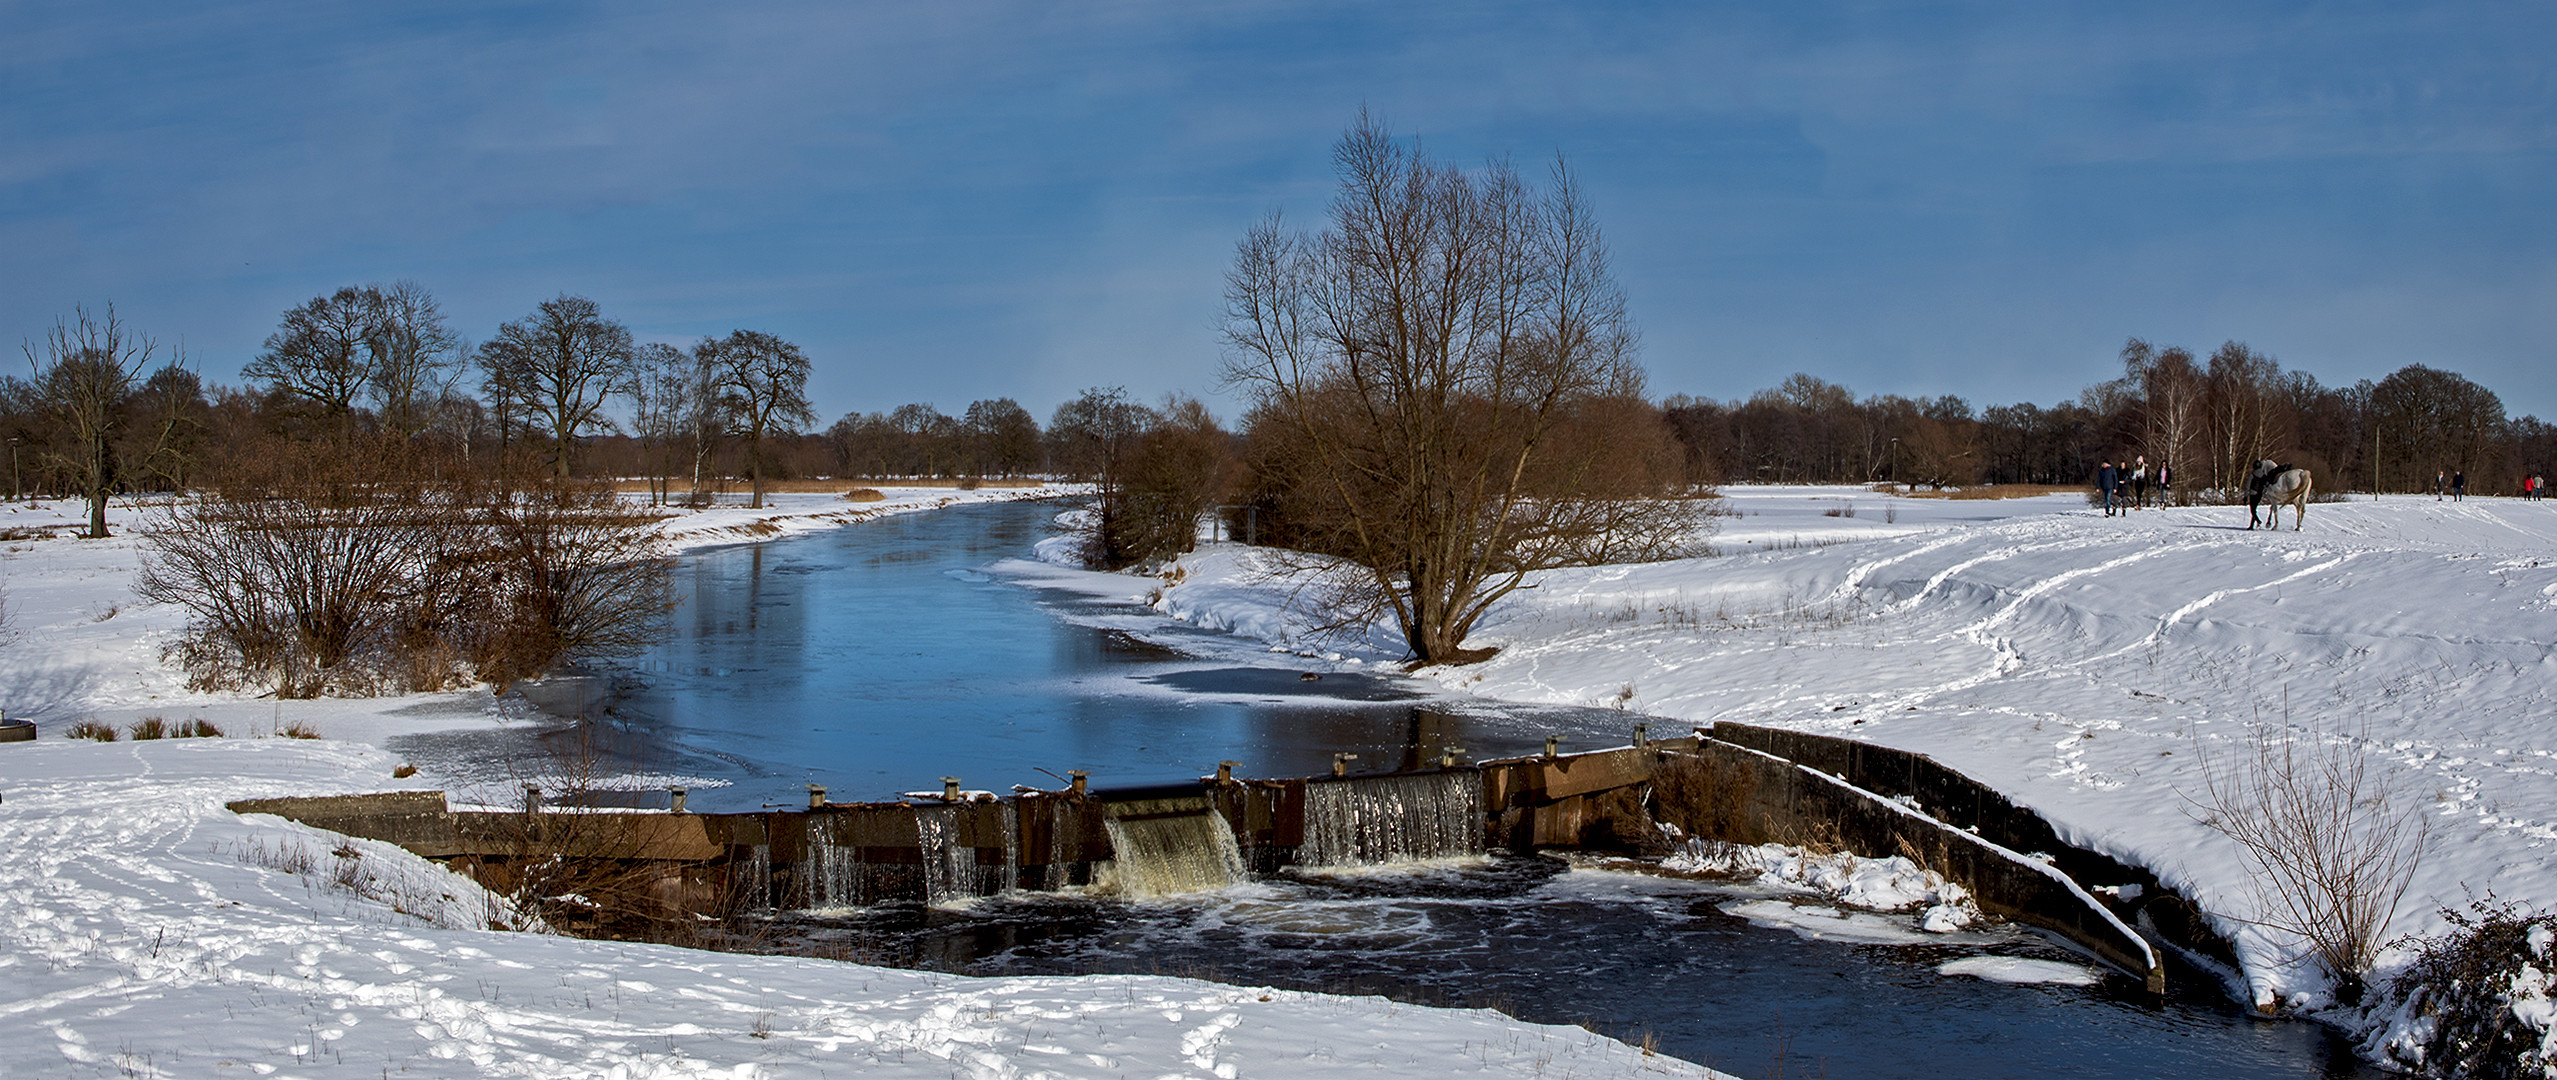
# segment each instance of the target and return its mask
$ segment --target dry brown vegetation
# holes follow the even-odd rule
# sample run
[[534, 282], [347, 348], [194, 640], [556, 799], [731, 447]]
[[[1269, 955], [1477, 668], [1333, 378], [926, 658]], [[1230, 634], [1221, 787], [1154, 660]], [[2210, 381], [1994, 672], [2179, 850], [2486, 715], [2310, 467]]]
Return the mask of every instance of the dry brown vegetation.
[[270, 684], [282, 698], [436, 689], [470, 678], [501, 685], [539, 673], [566, 656], [625, 649], [654, 638], [669, 603], [666, 557], [651, 522], [598, 485], [559, 480], [535, 465], [477, 473], [404, 442], [353, 436], [264, 446], [225, 465], [205, 495], [164, 508], [147, 526], [141, 594], [188, 610], [190, 631], [172, 651], [198, 687]]

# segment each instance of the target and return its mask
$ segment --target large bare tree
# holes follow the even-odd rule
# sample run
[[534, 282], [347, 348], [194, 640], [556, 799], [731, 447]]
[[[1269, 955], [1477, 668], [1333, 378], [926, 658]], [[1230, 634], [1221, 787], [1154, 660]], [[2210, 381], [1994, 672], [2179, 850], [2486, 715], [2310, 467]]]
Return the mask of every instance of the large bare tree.
[[108, 537], [105, 506], [119, 482], [114, 445], [127, 424], [129, 400], [157, 348], [151, 338], [128, 331], [109, 304], [102, 318], [78, 308], [71, 323], [56, 323], [41, 346], [29, 342], [22, 346], [34, 370], [33, 395], [60, 428], [67, 444], [52, 455], [88, 504], [89, 522], [85, 537]]
[[368, 287], [374, 298], [375, 319], [366, 348], [371, 362], [371, 394], [379, 408], [380, 419], [387, 429], [402, 437], [410, 437], [431, 427], [438, 408], [462, 370], [461, 341], [450, 329], [434, 296], [416, 282], [404, 280], [386, 286]]
[[[1284, 488], [1323, 549], [1346, 558], [1343, 602], [1395, 618], [1417, 663], [1465, 662], [1489, 655], [1463, 643], [1486, 610], [1544, 567], [1666, 554], [1689, 536], [1698, 518], [1635, 470], [1599, 467], [1624, 455], [1602, 418], [1641, 398], [1634, 335], [1597, 226], [1568, 169], [1557, 159], [1549, 188], [1538, 192], [1504, 162], [1470, 173], [1435, 163], [1363, 114], [1333, 150], [1341, 185], [1324, 231], [1291, 231], [1275, 214], [1247, 232], [1228, 278], [1228, 378], [1252, 397], [1254, 439], [1285, 441], [1286, 453], [1255, 452], [1262, 467], [1284, 471]], [[1637, 439], [1665, 440], [1655, 412]]]
[[501, 325], [496, 336], [479, 348], [478, 360], [491, 395], [523, 408], [527, 419], [537, 421], [551, 434], [555, 475], [570, 476], [572, 453], [581, 432], [612, 429], [614, 423], [602, 412], [609, 396], [624, 387], [634, 360], [634, 343], [626, 327], [602, 317], [593, 300], [565, 294], [540, 304], [531, 316]]
[[372, 400], [384, 425], [404, 438], [426, 429], [456, 370], [459, 341], [449, 328], [433, 295], [417, 282], [402, 280], [389, 285], [347, 286], [288, 310], [259, 355], [243, 368], [244, 376], [304, 402], [339, 427], [352, 422], [358, 402]]
[[780, 431], [796, 431], [816, 420], [805, 392], [812, 364], [796, 345], [772, 335], [740, 329], [721, 339], [702, 341], [695, 353], [714, 369], [720, 404], [738, 434], [745, 438], [751, 490], [750, 507], [762, 508], [766, 476], [765, 437]]
[[638, 347], [628, 389], [633, 409], [632, 434], [640, 440], [649, 474], [652, 504], [665, 503], [679, 454], [690, 461], [692, 494], [702, 493], [704, 467], [709, 451], [715, 446], [718, 431], [717, 370], [699, 354], [659, 342]]
[[264, 350], [241, 369], [244, 377], [306, 402], [331, 420], [344, 420], [371, 385], [375, 371], [368, 350], [379, 320], [380, 290], [349, 285], [287, 310], [278, 329], [266, 339]]

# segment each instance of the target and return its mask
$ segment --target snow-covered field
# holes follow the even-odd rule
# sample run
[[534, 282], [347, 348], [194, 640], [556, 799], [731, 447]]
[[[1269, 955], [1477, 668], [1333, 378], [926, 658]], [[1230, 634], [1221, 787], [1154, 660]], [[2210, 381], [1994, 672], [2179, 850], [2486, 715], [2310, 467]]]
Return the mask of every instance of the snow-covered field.
[[[2244, 921], [2262, 914], [2234, 846], [2197, 821], [2202, 753], [2230, 761], [2253, 723], [2273, 723], [2349, 741], [2396, 781], [2432, 824], [2430, 849], [2390, 935], [2441, 931], [2437, 910], [2488, 894], [2542, 908], [2557, 903], [2557, 501], [2405, 498], [2312, 505], [2303, 531], [2247, 532], [2242, 508], [2167, 509], [2107, 518], [2074, 495], [1998, 501], [1887, 497], [1860, 488], [1734, 487], [1710, 559], [1550, 572], [1494, 610], [1470, 643], [1502, 647], [1489, 662], [1419, 674], [1491, 698], [1622, 708], [1621, 739], [1635, 722], [1734, 720], [1842, 734], [1930, 754], [2042, 811], [2072, 842], [2150, 867], [2219, 918], [2247, 962], [2247, 990], [2261, 1002], [2318, 994], [2322, 980], [2290, 958], [2294, 944]], [[1263, 552], [1224, 545], [1183, 558], [1157, 604], [1176, 619], [1269, 640], [1316, 657], [1374, 666], [1404, 655], [1389, 625], [1352, 639], [1315, 634], [1290, 581]]]
[[[43, 723], [42, 739], [0, 749], [0, 1077], [503, 1076], [565, 1078], [954, 1077], [1638, 1077], [1719, 1075], [1574, 1028], [1522, 1023], [1489, 1011], [1415, 1008], [1376, 998], [1297, 993], [1152, 977], [970, 979], [805, 959], [725, 955], [486, 929], [513, 922], [502, 901], [392, 846], [342, 839], [268, 816], [235, 816], [222, 806], [239, 798], [432, 786], [433, 776], [392, 779], [396, 758], [378, 747], [397, 733], [525, 722], [482, 692], [367, 701], [274, 702], [194, 693], [158, 657], [182, 619], [132, 596], [134, 508], [115, 508], [116, 539], [68, 540], [78, 507], [48, 504], [0, 509], [0, 530], [65, 538], [0, 540], [0, 565], [15, 641], [0, 653], [0, 705]], [[851, 505], [829, 496], [781, 496], [774, 510], [723, 508], [678, 516], [666, 526], [679, 547], [734, 543], [956, 502], [1021, 496], [1003, 491], [891, 490], [889, 502]], [[210, 721], [230, 736], [105, 744], [59, 737], [66, 722], [86, 716], [121, 727], [151, 715]], [[319, 730], [321, 741], [270, 736], [295, 725]]]

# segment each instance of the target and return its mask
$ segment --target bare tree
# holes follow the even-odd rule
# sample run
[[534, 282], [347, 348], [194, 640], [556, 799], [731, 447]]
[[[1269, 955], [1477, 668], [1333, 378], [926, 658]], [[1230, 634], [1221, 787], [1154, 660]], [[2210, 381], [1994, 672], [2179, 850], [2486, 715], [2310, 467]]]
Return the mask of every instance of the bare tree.
[[2277, 362], [2237, 341], [2226, 342], [2209, 357], [2204, 374], [2208, 405], [2206, 423], [2210, 446], [2209, 479], [2223, 493], [2242, 490], [2257, 461], [2289, 453], [2292, 448], [2284, 401], [2278, 390], [2281, 371]]
[[2405, 796], [2373, 762], [2377, 755], [2365, 730], [2334, 732], [2257, 722], [2233, 763], [2202, 753], [2203, 794], [2194, 801], [2202, 823], [2237, 842], [2254, 877], [2258, 924], [2298, 936], [2337, 982], [2346, 1000], [2355, 999], [2424, 853], [2429, 828], [2421, 804]]
[[52, 455], [70, 476], [89, 509], [88, 538], [108, 537], [105, 506], [119, 481], [114, 443], [126, 422], [126, 404], [157, 348], [149, 337], [128, 333], [110, 304], [101, 319], [80, 307], [69, 324], [57, 322], [41, 347], [29, 342], [21, 346], [33, 367], [35, 396], [68, 437], [69, 446]]
[[1055, 467], [1067, 476], [1108, 486], [1112, 482], [1117, 466], [1137, 438], [1156, 421], [1150, 409], [1129, 399], [1123, 387], [1086, 388], [1075, 398], [1060, 405], [1052, 415], [1047, 434]]
[[1599, 494], [1568, 486], [1595, 474], [1555, 459], [1550, 437], [1586, 402], [1640, 397], [1634, 335], [1595, 223], [1568, 170], [1557, 160], [1549, 192], [1535, 192], [1504, 162], [1469, 175], [1399, 144], [1374, 118], [1363, 114], [1333, 150], [1341, 181], [1327, 230], [1291, 231], [1275, 214], [1246, 233], [1228, 277], [1228, 378], [1253, 397], [1255, 437], [1288, 439], [1295, 452], [1256, 458], [1287, 462], [1285, 487], [1308, 514], [1328, 518], [1326, 547], [1350, 561], [1348, 600], [1393, 615], [1418, 663], [1464, 662], [1489, 655], [1462, 644], [1477, 619], [1536, 570], [1584, 559], [1593, 549], [1633, 557], [1667, 552], [1690, 534], [1698, 519], [1657, 485], [1629, 500], [1621, 487]]
[[1098, 521], [1087, 556], [1095, 564], [1115, 569], [1145, 560], [1168, 558], [1194, 548], [1200, 519], [1225, 491], [1233, 457], [1232, 438], [1197, 399], [1175, 396], [1159, 410], [1145, 410], [1147, 422], [1104, 476], [1098, 503]]
[[2457, 470], [2479, 475], [2487, 462], [2490, 445], [2500, 437], [2507, 421], [2500, 399], [2492, 392], [2458, 374], [2411, 364], [2389, 375], [2370, 388], [2368, 410], [2391, 459], [2400, 463], [2398, 490], [2412, 490], [2428, 483], [2438, 470]]
[[140, 595], [187, 609], [193, 626], [177, 652], [199, 687], [271, 680], [279, 698], [313, 697], [328, 691], [365, 693], [393, 681], [391, 658], [416, 629], [433, 625], [450, 612], [484, 606], [462, 602], [459, 592], [477, 583], [476, 575], [451, 576], [467, 562], [468, 542], [454, 531], [467, 521], [451, 495], [426, 482], [399, 448], [357, 434], [304, 443], [264, 446], [240, 455], [205, 498], [170, 506], [146, 526]]
[[538, 420], [551, 435], [555, 475], [570, 476], [573, 450], [580, 435], [591, 430], [613, 430], [613, 421], [603, 413], [608, 397], [626, 385], [634, 355], [633, 339], [624, 325], [601, 318], [597, 305], [588, 298], [564, 295], [544, 302], [528, 317], [501, 325], [496, 336], [481, 346], [478, 359], [491, 394], [520, 404], [529, 419]]
[[[2203, 376], [2196, 368], [2191, 353], [2180, 347], [2167, 347], [2137, 369], [2145, 400], [2146, 437], [2143, 446], [2158, 468], [2169, 470], [2170, 483], [2203, 460], [2201, 445], [2207, 401]], [[2145, 348], [2147, 344], [2134, 338], [2124, 349], [2127, 368], [2135, 345]]]
[[652, 506], [665, 503], [678, 454], [690, 452], [694, 490], [699, 490], [702, 457], [708, 443], [703, 431], [713, 425], [716, 406], [713, 371], [696, 354], [659, 342], [638, 347], [627, 392], [633, 403], [632, 434], [640, 440], [649, 475]]
[[981, 475], [1015, 476], [1035, 470], [1040, 462], [1041, 430], [1031, 414], [1010, 397], [973, 401], [965, 411], [962, 422], [970, 445], [970, 470]]
[[769, 434], [800, 429], [816, 420], [805, 393], [812, 364], [795, 344], [761, 332], [738, 330], [721, 339], [703, 341], [695, 354], [714, 369], [720, 405], [738, 433], [746, 439], [752, 508], [762, 508], [766, 471], [765, 439]]
[[343, 422], [371, 384], [375, 373], [369, 349], [379, 321], [380, 293], [374, 288], [347, 286], [286, 311], [280, 327], [265, 340], [264, 351], [241, 369], [244, 377], [311, 404], [332, 421]]
[[386, 287], [369, 287], [374, 303], [374, 321], [366, 344], [371, 368], [370, 390], [385, 426], [400, 437], [410, 437], [432, 426], [436, 409], [461, 372], [460, 340], [448, 327], [437, 301], [421, 284], [403, 279]]

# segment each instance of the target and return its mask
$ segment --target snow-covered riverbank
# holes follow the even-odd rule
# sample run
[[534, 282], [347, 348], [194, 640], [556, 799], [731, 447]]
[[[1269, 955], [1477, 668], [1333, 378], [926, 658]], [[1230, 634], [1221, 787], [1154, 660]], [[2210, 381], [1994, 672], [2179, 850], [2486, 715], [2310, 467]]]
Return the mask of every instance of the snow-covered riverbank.
[[[1633, 1077], [1718, 1075], [1573, 1028], [1526, 1024], [1489, 1011], [1414, 1008], [1377, 998], [1297, 993], [1152, 977], [970, 979], [807, 959], [739, 956], [486, 929], [513, 916], [465, 880], [389, 845], [343, 840], [272, 817], [232, 815], [222, 805], [237, 798], [439, 786], [431, 775], [394, 779], [398, 759], [380, 746], [393, 735], [530, 723], [519, 705], [468, 692], [368, 701], [274, 701], [189, 691], [159, 652], [183, 627], [179, 613], [134, 598], [134, 509], [116, 507], [112, 540], [70, 540], [76, 506], [47, 504], [0, 509], [0, 569], [16, 642], [0, 652], [0, 704], [43, 725], [41, 740], [0, 746], [0, 1044], [0, 1076], [510, 1076], [560, 1078], [1307, 1076], [1450, 1077]], [[742, 542], [964, 501], [1023, 497], [1022, 491], [889, 490], [887, 502], [850, 505], [831, 495], [781, 495], [766, 512], [723, 507], [670, 518], [669, 537], [682, 548]], [[61, 738], [69, 721], [86, 718], [123, 728], [147, 716], [211, 722], [228, 737], [104, 743]], [[272, 735], [298, 726], [326, 736], [310, 741]]]
[[[2004, 501], [1895, 498], [1856, 488], [1732, 488], [1714, 558], [1550, 572], [1497, 608], [1470, 642], [1502, 650], [1481, 665], [1424, 670], [1420, 676], [1491, 698], [1622, 708], [1622, 727], [1578, 734], [1620, 741], [1635, 722], [1740, 720], [1842, 734], [1930, 754], [2044, 812], [2072, 842], [2150, 867], [2213, 913], [2246, 960], [2250, 994], [2314, 1004], [2323, 984], [2287, 941], [2245, 921], [2262, 913], [2234, 846], [2198, 821], [2200, 747], [2231, 756], [2253, 722], [2287, 724], [2349, 741], [2390, 772], [2431, 821], [2432, 847], [2389, 934], [2440, 932], [2439, 910], [2487, 893], [2542, 908], [2557, 902], [2557, 502], [2407, 498], [2314, 505], [2304, 532], [2246, 532], [2243, 510], [2192, 507], [2107, 518], [2073, 494]], [[1333, 663], [1390, 664], [1404, 654], [1390, 625], [1348, 637], [1319, 634], [1293, 579], [1265, 552], [1223, 545], [1181, 559], [1156, 604], [1178, 620], [1266, 639]]]

